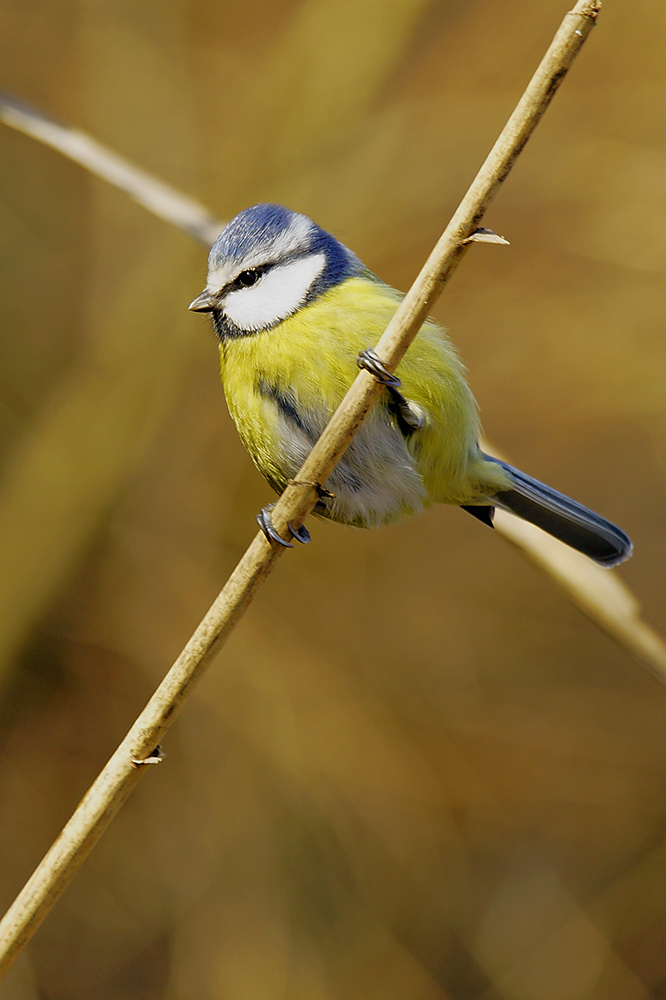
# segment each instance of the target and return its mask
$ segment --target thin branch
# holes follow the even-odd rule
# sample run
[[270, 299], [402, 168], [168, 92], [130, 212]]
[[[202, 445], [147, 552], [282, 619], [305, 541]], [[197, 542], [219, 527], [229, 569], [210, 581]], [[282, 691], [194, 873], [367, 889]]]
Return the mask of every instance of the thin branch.
[[[147, 770], [138, 763], [160, 756], [155, 750], [208, 663], [217, 652], [284, 550], [281, 546], [274, 548], [258, 533], [222, 591], [138, 719], [91, 788], [0, 924], [0, 975], [8, 969], [135, 786], [141, 774]], [[541, 117], [597, 18], [599, 3], [579, 0], [573, 11], [568, 12], [549, 49], [519, 103], [438, 244], [377, 345], [377, 351], [391, 370], [398, 364], [469, 245], [468, 240], [493, 197]], [[283, 532], [287, 521], [299, 526], [317, 501], [316, 483], [325, 482], [381, 389], [367, 372], [360, 373], [299, 473], [280, 498], [272, 514], [276, 529]], [[141, 202], [155, 211], [155, 205], [142, 195]], [[136, 186], [125, 186], [139, 200]], [[76, 157], [83, 163], [80, 148]], [[163, 204], [159, 214], [166, 218]], [[98, 162], [96, 172], [103, 173]]]
[[224, 225], [211, 214], [205, 206], [133, 164], [90, 136], [82, 130], [59, 123], [42, 112], [0, 90], [0, 121], [56, 150], [117, 188], [124, 191], [137, 202], [158, 217], [189, 233], [206, 246], [210, 246]]

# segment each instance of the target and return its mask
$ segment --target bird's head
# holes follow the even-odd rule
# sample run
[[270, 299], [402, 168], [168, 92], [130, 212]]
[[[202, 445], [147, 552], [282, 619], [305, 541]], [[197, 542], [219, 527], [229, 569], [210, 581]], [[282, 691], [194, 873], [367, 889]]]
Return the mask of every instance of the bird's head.
[[250, 335], [275, 326], [329, 289], [347, 279], [365, 272], [365, 268], [354, 254], [306, 216], [274, 204], [260, 204], [240, 212], [221, 232], [210, 251], [207, 287], [189, 306], [190, 310], [212, 313], [216, 331], [221, 339]]

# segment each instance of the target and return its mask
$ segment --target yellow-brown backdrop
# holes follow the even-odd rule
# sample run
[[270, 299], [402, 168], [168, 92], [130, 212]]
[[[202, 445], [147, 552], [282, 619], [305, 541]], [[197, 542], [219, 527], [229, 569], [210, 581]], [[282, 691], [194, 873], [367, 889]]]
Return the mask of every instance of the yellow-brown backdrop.
[[[285, 558], [166, 741], [167, 762], [151, 771], [3, 985], [10, 1000], [209, 1000], [435, 1000], [619, 1000], [666, 996], [666, 693], [498, 537], [456, 510], [439, 509], [410, 524], [370, 534], [313, 522], [313, 544]], [[256, 529], [253, 515], [270, 497], [235, 436], [219, 389], [215, 344], [202, 320], [185, 309], [203, 283], [206, 253], [188, 239], [55, 153], [2, 127], [0, 446], [1, 598], [0, 910], [10, 902], [195, 625]], [[224, 219], [257, 200], [276, 200], [314, 216], [397, 288], [408, 286], [515, 102], [565, 11], [562, 0], [443, 0], [227, 1], [1, 0], [1, 84], [206, 202]], [[512, 244], [472, 250], [437, 308], [469, 366], [488, 435], [519, 465], [619, 522], [633, 536], [637, 554], [621, 572], [658, 628], [663, 625], [666, 485], [665, 300], [666, 121], [664, 110], [666, 8], [648, 0], [608, 0], [592, 37], [485, 221]]]

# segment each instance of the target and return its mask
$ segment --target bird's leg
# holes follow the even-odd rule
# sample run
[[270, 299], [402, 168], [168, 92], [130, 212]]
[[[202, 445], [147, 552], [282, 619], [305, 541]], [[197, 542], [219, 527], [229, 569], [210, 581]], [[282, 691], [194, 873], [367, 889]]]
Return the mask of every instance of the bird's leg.
[[[274, 542], [285, 547], [293, 547], [293, 543], [282, 538], [273, 526], [271, 515], [271, 511], [276, 504], [272, 503], [264, 507], [257, 516], [256, 520], [264, 534], [269, 542]], [[308, 530], [303, 525], [299, 528], [294, 528], [289, 522], [287, 526], [291, 536], [301, 543], [306, 545], [310, 540], [310, 535]]]
[[391, 374], [373, 349], [369, 348], [361, 351], [356, 359], [358, 367], [367, 371], [382, 385], [387, 389], [390, 399], [389, 407], [396, 417], [402, 433], [406, 436], [424, 427], [425, 421], [423, 412], [417, 404], [409, 402], [399, 391], [402, 381], [396, 376]]

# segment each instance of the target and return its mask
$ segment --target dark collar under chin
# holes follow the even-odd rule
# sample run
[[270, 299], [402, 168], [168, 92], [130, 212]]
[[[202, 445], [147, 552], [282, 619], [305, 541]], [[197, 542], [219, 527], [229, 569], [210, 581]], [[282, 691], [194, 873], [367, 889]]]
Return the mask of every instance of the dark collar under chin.
[[[218, 339], [222, 341], [236, 339], [253, 336], [263, 331], [261, 330], [246, 330], [238, 326], [231, 321], [221, 310], [217, 309], [212, 312], [212, 316], [215, 332]], [[268, 329], [271, 327], [261, 328]]]

